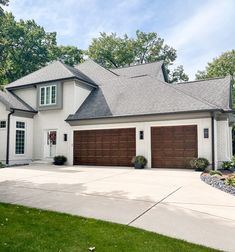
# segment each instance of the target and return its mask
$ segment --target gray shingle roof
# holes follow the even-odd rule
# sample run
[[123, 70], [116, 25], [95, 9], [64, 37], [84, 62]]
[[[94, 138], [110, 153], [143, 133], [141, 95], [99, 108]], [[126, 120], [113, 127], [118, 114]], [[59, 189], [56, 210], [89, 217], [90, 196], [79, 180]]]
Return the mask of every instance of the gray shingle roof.
[[183, 92], [214, 105], [215, 106], [224, 110], [230, 110], [230, 77], [228, 76], [224, 78], [218, 78], [199, 81], [196, 81], [181, 83], [174, 85], [174, 87]]
[[83, 63], [76, 66], [74, 67], [76, 68], [88, 76], [95, 82], [98, 84], [102, 84], [103, 81], [105, 81], [117, 78], [118, 77], [117, 74], [101, 66], [90, 59], [88, 59]]
[[[198, 82], [198, 92], [197, 90], [197, 86], [193, 84], [189, 84], [195, 88], [194, 92], [185, 92], [184, 87], [188, 86], [185, 84], [168, 84], [150, 76], [143, 76], [136, 78], [127, 78], [121, 77], [114, 79], [111, 81], [104, 81], [100, 88], [92, 91], [89, 97], [75, 114], [68, 117], [68, 120], [90, 119], [95, 118], [113, 117], [133, 115], [162, 114], [166, 113], [200, 111], [208, 111], [222, 109], [228, 109], [227, 102], [222, 101], [224, 93], [229, 97], [230, 81], [227, 77], [223, 81], [216, 79], [209, 83], [210, 88], [203, 84], [205, 81]], [[204, 95], [197, 97], [198, 94], [203, 93], [200, 89], [204, 90]], [[223, 83], [220, 88], [219, 83]], [[186, 88], [190, 90], [190, 87]]]
[[10, 91], [5, 90], [4, 92], [2, 91], [0, 91], [0, 101], [8, 107], [8, 109], [17, 109], [32, 112], [36, 112], [35, 110], [28, 105], [22, 101], [20, 100], [9, 92]]
[[153, 77], [157, 77], [160, 71], [162, 71], [162, 69], [163, 61], [157, 61], [157, 62], [142, 64], [127, 67], [112, 69], [110, 70], [121, 76], [132, 77], [140, 76], [144, 75], [148, 75]]
[[72, 78], [76, 78], [84, 81], [93, 85], [96, 85], [92, 80], [83, 73], [77, 69], [66, 65], [59, 61], [56, 61], [44, 67], [13, 82], [7, 85], [6, 88], [9, 89], [21, 86], [30, 85], [39, 83], [52, 81], [56, 80], [60, 80]]

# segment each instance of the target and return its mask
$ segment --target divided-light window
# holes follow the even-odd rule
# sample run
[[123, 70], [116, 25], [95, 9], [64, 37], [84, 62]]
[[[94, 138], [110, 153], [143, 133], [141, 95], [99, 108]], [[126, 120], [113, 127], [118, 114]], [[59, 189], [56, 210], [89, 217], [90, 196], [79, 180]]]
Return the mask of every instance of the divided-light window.
[[55, 105], [56, 103], [56, 87], [55, 85], [52, 85], [48, 86], [40, 87], [40, 104], [41, 106], [50, 105]]
[[16, 124], [16, 137], [15, 142], [16, 140], [15, 145], [15, 154], [24, 154], [25, 152], [25, 122], [23, 122], [17, 121]]
[[0, 129], [5, 129], [6, 127], [6, 121], [0, 121]]

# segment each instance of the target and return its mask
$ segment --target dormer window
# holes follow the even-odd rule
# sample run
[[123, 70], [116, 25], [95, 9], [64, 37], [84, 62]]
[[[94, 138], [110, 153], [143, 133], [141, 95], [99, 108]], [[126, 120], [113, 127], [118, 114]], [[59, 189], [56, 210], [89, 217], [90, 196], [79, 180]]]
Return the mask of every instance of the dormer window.
[[40, 87], [40, 106], [42, 106], [55, 105], [56, 103], [56, 85], [51, 85], [47, 86], [44, 86]]

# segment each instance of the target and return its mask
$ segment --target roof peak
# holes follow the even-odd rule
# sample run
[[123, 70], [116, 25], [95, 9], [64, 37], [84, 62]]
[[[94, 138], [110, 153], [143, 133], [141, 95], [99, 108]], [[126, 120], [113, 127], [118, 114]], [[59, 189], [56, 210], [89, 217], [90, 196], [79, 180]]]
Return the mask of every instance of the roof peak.
[[17, 80], [8, 84], [6, 87], [7, 89], [16, 88], [23, 86], [33, 85], [54, 81], [65, 80], [74, 78], [82, 81], [88, 84], [89, 85], [97, 86], [89, 77], [84, 74], [78, 69], [66, 64], [60, 60], [56, 60], [51, 62], [37, 70], [33, 72], [28, 74]]
[[114, 68], [113, 68], [108, 69], [112, 71], [113, 70], [127, 68], [141, 66], [153, 64], [159, 63], [163, 63], [163, 60], [158, 60], [160, 61], [151, 62], [143, 63], [139, 63], [135, 65], [126, 66]]

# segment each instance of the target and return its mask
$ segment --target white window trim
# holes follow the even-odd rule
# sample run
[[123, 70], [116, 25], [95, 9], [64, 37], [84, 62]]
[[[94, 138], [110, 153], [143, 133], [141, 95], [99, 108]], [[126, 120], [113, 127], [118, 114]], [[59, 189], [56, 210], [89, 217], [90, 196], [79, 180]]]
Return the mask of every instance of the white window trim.
[[[57, 101], [57, 90], [56, 85], [46, 85], [48, 86], [44, 86], [40, 87], [40, 94], [39, 96], [40, 106], [45, 106], [56, 105]], [[50, 90], [50, 92], [49, 103], [46, 103], [46, 90], [49, 86]], [[52, 103], [52, 87], [55, 87], [55, 102]], [[42, 102], [41, 97], [42, 89], [44, 89], [44, 104], [40, 103]]]
[[[19, 120], [15, 121], [15, 143], [14, 152], [15, 156], [19, 156], [18, 157], [22, 156], [22, 157], [26, 155], [26, 146], [27, 148], [26, 141], [26, 121], [17, 121]], [[17, 154], [16, 151], [16, 132], [17, 130], [21, 130], [25, 132], [24, 139], [24, 153], [20, 154]], [[25, 127], [23, 128], [17, 128], [16, 126], [17, 122], [21, 122], [25, 124]]]

